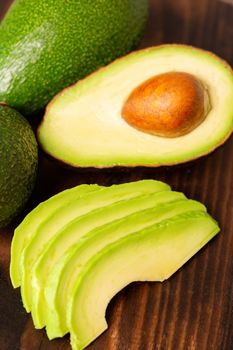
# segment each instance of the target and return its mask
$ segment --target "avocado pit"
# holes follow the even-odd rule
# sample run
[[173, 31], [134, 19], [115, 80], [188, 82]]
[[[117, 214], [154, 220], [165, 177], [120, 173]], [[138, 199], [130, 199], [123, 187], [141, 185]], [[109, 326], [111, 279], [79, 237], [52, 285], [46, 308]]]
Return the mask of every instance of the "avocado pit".
[[159, 136], [166, 137], [178, 137], [187, 134], [193, 130], [204, 121], [211, 108], [209, 96], [206, 88], [200, 80], [193, 75], [185, 72], [168, 72], [150, 78], [134, 89], [124, 104], [122, 111], [122, 116], [128, 124], [142, 131]]

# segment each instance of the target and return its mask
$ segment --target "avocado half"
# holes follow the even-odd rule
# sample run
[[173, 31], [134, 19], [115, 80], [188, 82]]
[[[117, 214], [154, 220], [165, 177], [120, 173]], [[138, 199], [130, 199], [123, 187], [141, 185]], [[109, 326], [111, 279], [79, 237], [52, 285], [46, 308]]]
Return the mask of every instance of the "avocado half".
[[[101, 69], [74, 85], [64, 90], [54, 98], [48, 106], [44, 117], [38, 131], [39, 142], [45, 152], [65, 163], [75, 167], [96, 167], [100, 168], [118, 166], [152, 166], [171, 165], [188, 161], [202, 156], [209, 153], [222, 144], [231, 135], [233, 128], [233, 72], [228, 64], [210, 52], [184, 45], [163, 45], [142, 50], [126, 56]], [[173, 134], [149, 131], [144, 126], [140, 128], [137, 123], [143, 124], [153, 106], [155, 110], [152, 114], [153, 121], [164, 123], [171, 129], [172, 122], [175, 126]], [[182, 132], [179, 133], [179, 112], [184, 120]], [[146, 93], [152, 89], [152, 99], [146, 101]], [[147, 90], [143, 86], [152, 78], [152, 82]], [[173, 106], [169, 99], [175, 97], [177, 105]], [[170, 105], [166, 107], [167, 92]], [[128, 109], [124, 108], [129, 100]], [[165, 85], [163, 85], [163, 76], [165, 76]], [[136, 103], [133, 99], [136, 91]], [[174, 118], [169, 119], [169, 112]], [[129, 122], [128, 117], [132, 119], [132, 123]], [[154, 104], [155, 94], [157, 99]], [[145, 101], [150, 103], [144, 105]]]

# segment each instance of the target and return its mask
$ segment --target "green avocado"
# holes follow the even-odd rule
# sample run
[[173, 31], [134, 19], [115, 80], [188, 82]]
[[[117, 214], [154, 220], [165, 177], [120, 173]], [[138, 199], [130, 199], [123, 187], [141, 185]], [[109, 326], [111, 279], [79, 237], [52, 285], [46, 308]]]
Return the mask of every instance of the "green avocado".
[[35, 209], [30, 212], [19, 226], [15, 230], [11, 246], [11, 253], [10, 274], [12, 283], [15, 288], [19, 287], [21, 283], [21, 274], [22, 276], [21, 267], [21, 255], [23, 251], [31, 239], [42, 223], [50, 217], [61, 207], [69, 204], [70, 202], [75, 201], [87, 193], [100, 189], [101, 187], [94, 185], [81, 185], [74, 188], [69, 189], [59, 193], [46, 201], [39, 204]]
[[73, 350], [82, 350], [103, 332], [108, 327], [105, 318], [106, 308], [112, 297], [128, 284], [135, 281], [162, 281], [168, 278], [176, 271], [217, 233], [219, 229], [214, 220], [207, 213], [199, 211], [177, 215], [176, 217], [161, 222], [143, 230], [120, 239], [116, 242], [109, 245], [94, 256], [88, 262], [83, 268], [72, 291], [72, 296], [69, 301], [67, 310], [68, 322], [68, 328], [71, 334], [71, 342]]
[[[48, 106], [43, 120], [38, 130], [38, 136], [39, 142], [44, 150], [53, 157], [75, 167], [85, 167], [140, 166], [150, 166], [171, 165], [188, 161], [207, 154], [223, 143], [231, 135], [233, 128], [233, 74], [231, 68], [223, 61], [213, 54], [193, 47], [178, 45], [163, 45], [142, 50], [123, 57], [72, 86], [53, 99]], [[175, 137], [158, 136], [141, 130], [129, 124], [123, 117], [123, 108], [133, 91], [152, 78], [171, 73], [181, 74], [195, 78], [197, 94], [192, 97], [201, 103], [197, 107], [201, 110], [200, 114], [203, 118], [195, 128], [183, 135]], [[149, 108], [153, 108], [153, 98], [157, 97], [157, 108], [154, 113], [159, 113], [161, 108], [170, 121], [169, 111], [166, 113], [166, 88], [162, 99], [158, 101], [159, 95], [152, 98], [149, 104]], [[146, 113], [146, 96], [138, 94], [138, 105], [142, 106], [142, 110]], [[189, 101], [181, 98], [176, 108], [177, 112], [171, 122], [175, 122], [179, 115], [179, 107]], [[191, 115], [191, 110], [184, 110], [187, 121]], [[203, 98], [198, 94], [202, 88]], [[196, 107], [191, 105], [191, 109]]]
[[[83, 268], [92, 257], [108, 245], [130, 234], [150, 226], [156, 223], [175, 216], [181, 213], [201, 210], [205, 211], [206, 209], [201, 203], [190, 200], [177, 198], [172, 201], [162, 204], [161, 200], [154, 204], [154, 207], [141, 210], [126, 216], [120, 220], [116, 220], [108, 224], [89, 232], [82, 240], [77, 240], [60, 260], [50, 275], [45, 286], [45, 293], [47, 300], [46, 304], [51, 306], [47, 312], [46, 323], [46, 331], [50, 339], [63, 336], [69, 331], [66, 315], [66, 306], [72, 296], [72, 292], [79, 275]], [[64, 284], [66, 287], [64, 290]]]
[[0, 26], [0, 99], [23, 113], [28, 114], [40, 110], [48, 103], [51, 98], [63, 88], [73, 83], [99, 67], [132, 50], [139, 42], [145, 25], [148, 11], [148, 0], [103, 0], [99, 1], [87, 0], [15, 0], [8, 13]]
[[38, 158], [37, 144], [35, 136], [28, 122], [21, 114], [9, 107], [0, 104], [0, 227], [6, 226], [20, 211], [23, 208], [30, 196], [34, 187], [37, 172]]
[[[159, 205], [163, 203], [171, 202], [183, 199], [186, 197], [181, 193], [173, 192], [167, 190], [138, 196], [127, 200], [122, 200], [107, 206], [96, 209], [72, 222], [61, 230], [57, 232], [47, 245], [41, 256], [33, 267], [32, 276], [32, 284], [28, 288], [33, 288], [32, 315], [36, 328], [42, 328], [45, 324], [45, 320], [48, 330], [48, 310], [46, 301], [44, 295], [45, 284], [51, 280], [52, 280], [54, 295], [55, 297], [55, 283], [54, 279], [59, 280], [58, 275], [60, 274], [55, 273], [55, 278], [48, 278], [49, 274], [53, 272], [53, 268], [59, 261], [59, 266], [62, 257], [70, 247], [77, 243], [78, 240], [84, 240], [92, 230], [102, 228], [102, 226], [108, 223], [113, 222], [130, 214], [136, 212]], [[55, 306], [51, 323], [54, 327], [55, 323]], [[50, 300], [48, 305], [52, 305], [52, 300]]]
[[120, 200], [133, 198], [141, 194], [150, 193], [157, 191], [160, 191], [171, 188], [166, 184], [158, 181], [148, 180], [143, 180], [141, 181], [118, 185], [114, 185], [109, 188], [102, 188], [97, 191], [93, 191], [92, 193], [88, 193], [81, 197], [59, 208], [55, 213], [42, 223], [34, 233], [27, 245], [21, 254], [21, 292], [24, 305], [27, 311], [31, 311], [32, 295], [32, 289], [30, 288], [32, 275], [32, 268], [42, 253], [51, 238], [53, 238], [54, 234], [75, 219], [89, 212], [102, 206], [104, 207]]

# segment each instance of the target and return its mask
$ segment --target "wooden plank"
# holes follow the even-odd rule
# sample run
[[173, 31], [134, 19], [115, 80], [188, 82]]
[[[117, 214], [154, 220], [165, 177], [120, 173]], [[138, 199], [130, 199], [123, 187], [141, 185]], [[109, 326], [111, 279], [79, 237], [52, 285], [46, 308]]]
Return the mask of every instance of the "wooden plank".
[[[176, 190], [183, 191], [190, 197], [204, 202], [213, 216], [219, 221], [222, 229], [220, 235], [215, 239], [170, 279], [163, 283], [136, 283], [127, 287], [114, 298], [107, 310], [109, 329], [88, 349], [96, 350], [231, 350], [233, 346], [233, 265], [232, 253], [233, 249], [233, 186], [232, 182], [233, 170], [233, 142], [232, 137], [225, 145], [207, 157], [185, 165], [168, 168], [152, 169], [148, 168], [96, 170], [92, 169], [74, 171], [61, 168], [58, 164], [41, 156], [40, 163], [39, 181], [34, 195], [27, 210], [42, 200], [63, 189], [82, 183], [95, 183], [108, 185], [146, 178], [151, 178], [166, 181]], [[214, 51], [232, 64], [233, 60], [233, 8], [229, 1], [205, 0], [151, 0], [150, 19], [142, 47], [163, 43], [177, 42], [190, 44]], [[68, 337], [61, 340], [49, 342], [44, 331], [38, 331], [34, 329], [30, 316], [26, 314], [21, 304], [19, 292], [12, 289], [9, 277], [10, 244], [14, 226], [1, 231], [0, 239], [0, 350], [70, 350]], [[1, 17], [11, 1], [0, 0], [0, 15]]]

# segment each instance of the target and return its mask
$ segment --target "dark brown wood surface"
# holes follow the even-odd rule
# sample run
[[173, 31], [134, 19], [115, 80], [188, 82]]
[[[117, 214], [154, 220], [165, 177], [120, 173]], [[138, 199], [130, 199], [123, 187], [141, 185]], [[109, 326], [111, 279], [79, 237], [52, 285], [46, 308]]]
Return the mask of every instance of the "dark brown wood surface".
[[[153, 169], [148, 168], [96, 170], [92, 169], [75, 171], [66, 169], [40, 155], [39, 177], [36, 189], [27, 211], [38, 203], [61, 190], [83, 183], [95, 183], [107, 185], [146, 178], [151, 178], [165, 181], [172, 185], [173, 189], [185, 192], [187, 196], [201, 201], [207, 205], [209, 211], [221, 224], [221, 234], [193, 258], [169, 280], [163, 283], [136, 283], [127, 287], [114, 298], [108, 307], [107, 314], [109, 328], [89, 349], [94, 350], [233, 350], [233, 183], [233, 139], [231, 138], [225, 145], [210, 155], [194, 162], [177, 167]], [[232, 64], [233, 60], [233, 0], [152, 0], [150, 11], [150, 19], [142, 47], [171, 42], [191, 44], [215, 52]], [[57, 341], [48, 341], [45, 332], [35, 330], [30, 317], [22, 307], [19, 291], [12, 288], [9, 277], [10, 245], [15, 225], [0, 232], [0, 350], [61, 350], [70, 349], [68, 337]], [[4, 14], [11, 1], [0, 0], [0, 18]]]

